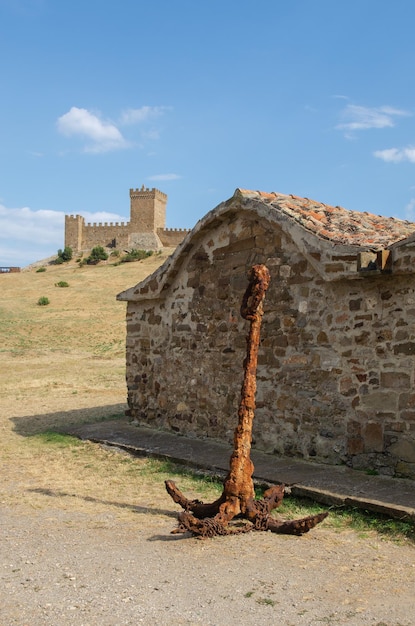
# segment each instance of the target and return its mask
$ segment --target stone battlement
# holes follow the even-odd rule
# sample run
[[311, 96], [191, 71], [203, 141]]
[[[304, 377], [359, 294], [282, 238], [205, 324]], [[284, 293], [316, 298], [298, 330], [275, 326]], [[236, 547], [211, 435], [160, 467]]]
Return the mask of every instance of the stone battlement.
[[84, 224], [85, 228], [106, 227], [124, 227], [129, 228], [130, 225], [129, 222], [106, 222], [102, 223], [100, 222], [98, 223], [94, 222], [92, 223], [88, 223]]
[[190, 232], [190, 229], [174, 228], [164, 228], [163, 231], [167, 233], [177, 233], [175, 232], [182, 233], [186, 233]]
[[140, 188], [131, 188], [130, 191], [130, 196], [134, 195], [135, 196], [148, 197], [152, 197], [157, 195], [166, 199], [166, 203], [167, 201], [167, 195], [155, 188], [147, 188], [143, 186]]

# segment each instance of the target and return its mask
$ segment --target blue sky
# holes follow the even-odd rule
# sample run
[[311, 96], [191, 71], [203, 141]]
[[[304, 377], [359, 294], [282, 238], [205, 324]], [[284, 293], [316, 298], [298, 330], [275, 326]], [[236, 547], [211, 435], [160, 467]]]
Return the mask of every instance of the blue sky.
[[129, 218], [129, 188], [143, 186], [156, 187], [168, 194], [167, 227], [191, 228], [213, 207], [230, 197], [237, 187], [296, 194], [331, 204], [415, 221], [415, 82], [413, 78], [415, 55], [415, 3], [411, 0], [250, 0], [153, 0], [149, 2], [131, 0], [0, 0], [0, 265], [25, 265], [54, 254], [64, 245], [64, 214], [82, 214], [89, 221], [115, 221]]

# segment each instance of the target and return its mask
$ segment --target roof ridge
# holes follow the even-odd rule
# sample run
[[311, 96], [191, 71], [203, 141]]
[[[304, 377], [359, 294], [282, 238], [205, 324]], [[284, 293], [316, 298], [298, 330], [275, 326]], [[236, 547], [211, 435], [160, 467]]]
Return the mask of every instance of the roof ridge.
[[386, 247], [407, 238], [415, 233], [415, 223], [393, 217], [387, 217], [364, 211], [349, 210], [338, 205], [334, 206], [305, 197], [298, 196], [294, 194], [285, 194], [274, 192], [256, 191], [238, 188], [235, 192], [235, 197], [241, 197], [252, 200], [256, 199], [281, 212], [297, 222], [304, 228], [323, 238], [340, 244], [376, 247]]

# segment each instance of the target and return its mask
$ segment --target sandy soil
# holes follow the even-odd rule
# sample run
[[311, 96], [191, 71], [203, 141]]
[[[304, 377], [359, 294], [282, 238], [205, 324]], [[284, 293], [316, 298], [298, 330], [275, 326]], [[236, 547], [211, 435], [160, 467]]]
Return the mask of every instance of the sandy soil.
[[[140, 280], [139, 267], [129, 268], [105, 268], [96, 274], [75, 268], [22, 276], [4, 282], [0, 307], [0, 457], [1, 473], [0, 496], [0, 626], [115, 626], [138, 624], [226, 626], [241, 625], [318, 626], [324, 624], [407, 626], [415, 624], [415, 549], [412, 543], [394, 543], [372, 533], [361, 536], [353, 531], [339, 531], [324, 522], [304, 537], [285, 537], [263, 532], [201, 540], [183, 535], [171, 535], [178, 509], [164, 491], [162, 475], [152, 475], [144, 459], [132, 459], [84, 441], [68, 445], [49, 444], [37, 435], [60, 425], [121, 415], [125, 407], [124, 358], [124, 306], [114, 302], [114, 294]], [[35, 305], [38, 296], [51, 294], [50, 308]], [[53, 283], [67, 279], [71, 288], [57, 290]], [[80, 297], [87, 285], [89, 290], [85, 298]]]

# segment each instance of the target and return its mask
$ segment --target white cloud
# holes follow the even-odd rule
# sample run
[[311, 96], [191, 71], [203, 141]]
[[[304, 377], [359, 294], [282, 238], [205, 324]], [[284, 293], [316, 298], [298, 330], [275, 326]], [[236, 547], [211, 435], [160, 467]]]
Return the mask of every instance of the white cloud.
[[335, 127], [340, 130], [351, 131], [365, 130], [374, 128], [379, 129], [391, 127], [395, 126], [395, 118], [401, 116], [409, 116], [409, 112], [388, 106], [384, 106], [371, 108], [352, 104], [348, 104], [341, 112], [341, 117], [344, 121]]
[[375, 151], [374, 156], [383, 160], [386, 162], [391, 162], [398, 163], [404, 161], [408, 161], [415, 164], [415, 147], [410, 147], [403, 148], [393, 148]]
[[143, 106], [137, 109], [127, 109], [123, 111], [120, 119], [120, 123], [126, 125], [136, 124], [143, 123], [158, 117], [162, 116], [171, 107], [161, 106], [157, 106], [153, 107], [149, 106]]
[[[24, 267], [34, 262], [48, 258], [57, 254], [58, 249], [64, 249], [64, 212], [48, 210], [33, 210], [28, 207], [18, 208], [8, 208], [0, 203], [0, 266], [15, 266]], [[129, 220], [117, 214], [108, 212], [82, 212], [87, 223], [121, 222]]]
[[[90, 141], [84, 148], [85, 152], [98, 153], [127, 148], [131, 145], [123, 136], [116, 124], [101, 119], [100, 115], [84, 108], [72, 107], [68, 112], [58, 118], [57, 123], [58, 132], [68, 137], [78, 135]], [[143, 106], [136, 109], [126, 109], [122, 113], [117, 125], [131, 125], [148, 123], [163, 115], [171, 107], [161, 106]], [[144, 139], [155, 140], [159, 139], [160, 133], [158, 129], [144, 131], [142, 135]]]
[[83, 108], [73, 107], [66, 113], [57, 119], [57, 126], [60, 133], [66, 136], [80, 135], [93, 142], [85, 147], [85, 151], [95, 153], [107, 152], [113, 150], [128, 148], [128, 143], [115, 125], [109, 122], [101, 120], [98, 116]]
[[155, 175], [148, 177], [149, 180], [156, 181], [168, 181], [177, 180], [182, 178], [180, 175], [172, 173], [168, 173], [166, 174], [161, 174]]
[[58, 249], [63, 247], [64, 237], [64, 214], [60, 212], [47, 210], [39, 210], [35, 211], [27, 207], [12, 209], [0, 204], [0, 247], [1, 253], [0, 264], [8, 265], [25, 266], [33, 262], [49, 257], [56, 253]]
[[11, 238], [23, 241], [29, 241], [36, 240], [43, 244], [47, 244], [54, 240], [57, 233], [62, 231], [64, 223], [64, 214], [60, 212], [48, 210], [39, 210], [35, 211], [27, 207], [16, 209], [10, 209], [0, 204], [0, 237], [6, 240]]

